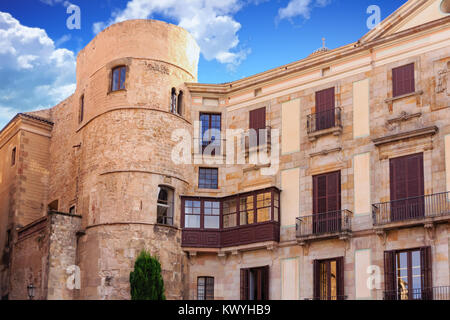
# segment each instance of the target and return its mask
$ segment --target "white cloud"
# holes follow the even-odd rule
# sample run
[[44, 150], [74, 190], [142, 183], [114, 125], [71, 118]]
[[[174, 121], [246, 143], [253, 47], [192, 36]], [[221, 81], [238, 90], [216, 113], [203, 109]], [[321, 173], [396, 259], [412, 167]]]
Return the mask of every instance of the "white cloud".
[[278, 13], [277, 20], [287, 19], [291, 19], [295, 17], [300, 16], [306, 19], [310, 19], [310, 14], [314, 6], [319, 7], [324, 7], [328, 5], [332, 0], [291, 0], [286, 7], [279, 9]]
[[45, 30], [38, 28], [31, 28], [23, 25], [8, 13], [0, 12], [0, 78], [2, 82], [0, 89], [0, 130], [15, 113], [33, 110], [38, 106], [45, 108], [53, 106], [73, 93], [75, 89], [75, 78], [76, 60], [73, 52], [63, 48], [57, 49], [53, 40], [49, 38]]
[[130, 0], [124, 10], [120, 10], [113, 12], [111, 19], [107, 22], [98, 22], [93, 25], [93, 30], [96, 34], [106, 27], [114, 23], [132, 19], [143, 19], [150, 18], [156, 14], [161, 15], [167, 18], [177, 21], [178, 25], [189, 31], [194, 37], [198, 43], [205, 59], [209, 61], [215, 59], [219, 62], [225, 64], [231, 69], [235, 69], [247, 56], [251, 51], [248, 49], [244, 49], [239, 46], [239, 42], [238, 32], [241, 28], [241, 24], [234, 19], [233, 15], [242, 9], [246, 4], [258, 4], [267, 0], [186, 0], [182, 2], [178, 0]]
[[53, 6], [57, 4], [61, 3], [65, 6], [67, 7], [68, 6], [72, 4], [68, 1], [64, 0], [39, 0], [43, 3], [48, 5]]

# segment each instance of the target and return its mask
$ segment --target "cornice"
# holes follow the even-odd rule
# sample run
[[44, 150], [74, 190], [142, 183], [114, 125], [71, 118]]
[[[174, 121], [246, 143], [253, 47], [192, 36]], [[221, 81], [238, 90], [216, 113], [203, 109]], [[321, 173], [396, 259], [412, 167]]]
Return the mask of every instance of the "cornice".
[[409, 38], [419, 37], [426, 33], [430, 33], [450, 27], [450, 15], [443, 18], [381, 38], [378, 38], [365, 42], [358, 41], [329, 51], [318, 55], [309, 56], [306, 58], [242, 79], [222, 84], [192, 83], [185, 83], [192, 95], [199, 94], [208, 94], [220, 97], [226, 96], [248, 88], [261, 86], [262, 83], [267, 84], [274, 81], [283, 81], [303, 73], [319, 70], [332, 64], [340, 63], [345, 60], [360, 55], [370, 54], [371, 50], [377, 49], [397, 43]]

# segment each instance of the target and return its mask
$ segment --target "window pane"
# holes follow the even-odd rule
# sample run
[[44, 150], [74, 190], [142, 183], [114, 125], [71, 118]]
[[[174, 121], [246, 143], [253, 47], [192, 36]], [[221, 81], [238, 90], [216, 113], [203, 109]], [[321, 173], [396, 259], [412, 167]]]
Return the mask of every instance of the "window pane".
[[240, 223], [241, 225], [245, 225], [254, 223], [254, 196], [246, 196], [248, 197], [240, 198]]
[[216, 168], [199, 168], [199, 188], [213, 189], [217, 189], [218, 187], [218, 169]]
[[114, 71], [113, 69], [113, 74], [112, 87], [112, 91], [115, 91], [119, 89], [119, 71], [120, 70], [116, 69]]
[[268, 208], [264, 208], [258, 209], [257, 214], [257, 223], [264, 222], [270, 221], [270, 211], [271, 211], [270, 207]]
[[399, 252], [401, 253], [397, 253], [396, 258], [397, 280], [397, 289], [400, 296], [400, 299], [405, 300], [409, 299], [408, 298], [409, 283], [408, 282], [408, 268], [407, 257], [408, 253], [406, 252]]
[[126, 68], [125, 67], [121, 67], [123, 68], [120, 68], [120, 89], [125, 89], [126, 72]]
[[198, 215], [185, 215], [185, 228], [200, 228], [200, 216]]
[[330, 280], [331, 298], [333, 300], [337, 300], [337, 276], [336, 261], [331, 261], [330, 264]]
[[219, 222], [220, 224], [219, 216], [205, 216], [204, 219], [204, 227], [208, 229], [219, 229]]

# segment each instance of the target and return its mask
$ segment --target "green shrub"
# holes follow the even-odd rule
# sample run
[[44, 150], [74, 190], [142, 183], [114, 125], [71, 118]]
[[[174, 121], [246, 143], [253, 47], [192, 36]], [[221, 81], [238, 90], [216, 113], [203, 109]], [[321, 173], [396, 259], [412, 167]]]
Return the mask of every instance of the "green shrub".
[[160, 263], [156, 257], [151, 256], [151, 254], [143, 250], [135, 261], [134, 270], [130, 274], [130, 278], [131, 300], [165, 300], [163, 279], [161, 273], [161, 267]]

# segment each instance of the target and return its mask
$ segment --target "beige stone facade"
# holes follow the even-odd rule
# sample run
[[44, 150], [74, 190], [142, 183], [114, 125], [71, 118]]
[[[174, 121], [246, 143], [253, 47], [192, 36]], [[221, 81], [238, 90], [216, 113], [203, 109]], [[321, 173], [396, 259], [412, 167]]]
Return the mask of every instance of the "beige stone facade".
[[[32, 282], [37, 288], [36, 299], [130, 299], [129, 274], [140, 250], [147, 249], [161, 259], [167, 299], [198, 299], [198, 277], [214, 277], [214, 299], [242, 299], [242, 269], [268, 266], [268, 299], [315, 299], [316, 262], [343, 256], [341, 291], [347, 299], [382, 299], [385, 288], [385, 252], [430, 247], [432, 282], [427, 287], [450, 287], [450, 228], [450, 204], [442, 195], [450, 197], [450, 18], [439, 10], [439, 0], [410, 0], [359, 41], [333, 50], [321, 50], [302, 60], [237, 81], [220, 85], [196, 83], [199, 49], [192, 36], [179, 27], [152, 20], [132, 20], [113, 25], [102, 32], [79, 53], [77, 63], [77, 89], [72, 96], [52, 109], [17, 115], [0, 133], [0, 296], [12, 299], [27, 299], [26, 287]], [[274, 237], [266, 238], [257, 224], [234, 229], [238, 237], [251, 237], [228, 244], [208, 245], [207, 230], [187, 230], [185, 200], [189, 197], [219, 201], [228, 197], [272, 187], [280, 190], [280, 217], [272, 216]], [[390, 159], [415, 154], [422, 154], [424, 194], [425, 199], [438, 199], [439, 208], [424, 203], [425, 213], [416, 219], [399, 219], [380, 224], [377, 219], [383, 205], [374, 205], [391, 201]], [[225, 138], [225, 129], [249, 130], [250, 112], [265, 107], [265, 124], [272, 131], [271, 151], [280, 155], [276, 174], [264, 175], [268, 165], [226, 164], [223, 160], [232, 149]], [[314, 176], [338, 171], [340, 178], [340, 210], [345, 211], [345, 225], [326, 233], [302, 233], [302, 226], [315, 212], [313, 182]], [[196, 124], [202, 113], [220, 114], [222, 134], [221, 152], [212, 157], [201, 157], [193, 137], [190, 152], [199, 163], [176, 164], [172, 159], [172, 152], [178, 143], [171, 134], [180, 129], [194, 137], [198, 131]], [[317, 118], [316, 92], [334, 87], [335, 122], [325, 129], [311, 127]], [[414, 66], [414, 91], [398, 96], [393, 93], [393, 69], [409, 64]], [[156, 212], [160, 187], [173, 189], [173, 223], [161, 223]], [[199, 170], [205, 168], [218, 168], [218, 189], [199, 188]], [[113, 70], [121, 65], [126, 69], [125, 89], [112, 91]], [[67, 288], [68, 267], [78, 266], [81, 274], [80, 288]], [[171, 112], [171, 93], [184, 94], [179, 112]], [[189, 244], [193, 236], [200, 240], [194, 245]], [[214, 234], [222, 239], [228, 230]], [[205, 163], [208, 158], [220, 163]]]

